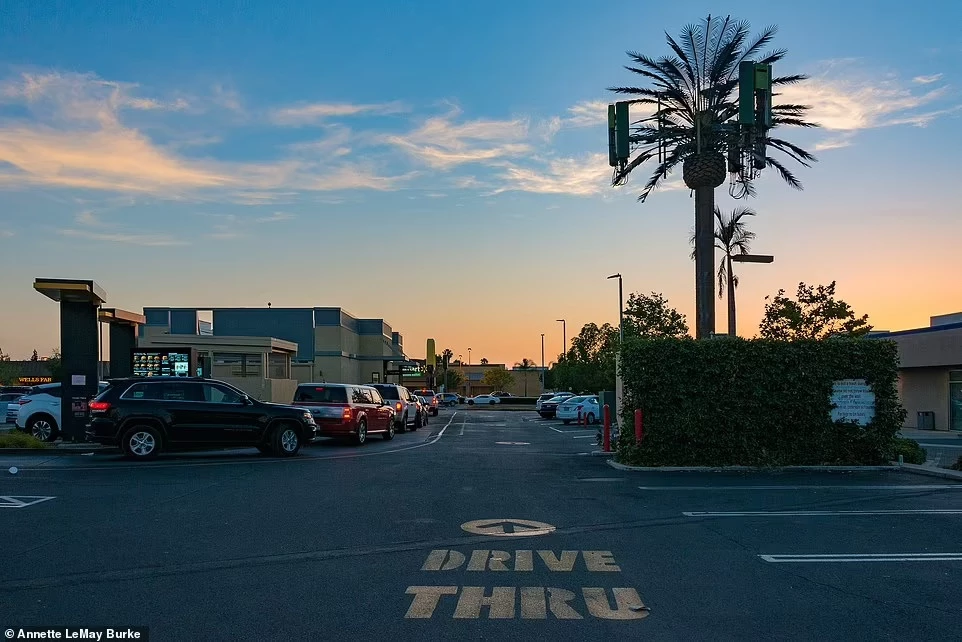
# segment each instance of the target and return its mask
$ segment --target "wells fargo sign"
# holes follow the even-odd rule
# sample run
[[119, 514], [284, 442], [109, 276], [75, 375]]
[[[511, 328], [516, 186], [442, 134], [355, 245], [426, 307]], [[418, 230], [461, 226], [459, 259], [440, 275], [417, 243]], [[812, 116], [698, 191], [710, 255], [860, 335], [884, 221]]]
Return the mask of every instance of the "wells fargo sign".
[[49, 376], [36, 376], [34, 377], [19, 377], [18, 381], [20, 385], [35, 385], [49, 383], [53, 383], [53, 378]]

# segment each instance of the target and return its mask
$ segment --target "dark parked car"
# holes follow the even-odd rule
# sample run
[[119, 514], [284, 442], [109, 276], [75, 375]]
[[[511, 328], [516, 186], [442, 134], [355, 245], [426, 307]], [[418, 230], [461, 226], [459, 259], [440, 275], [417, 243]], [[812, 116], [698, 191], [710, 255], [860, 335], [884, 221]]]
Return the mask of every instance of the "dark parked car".
[[310, 442], [315, 436], [317, 427], [311, 413], [303, 408], [254, 400], [241, 390], [220, 381], [202, 378], [156, 378], [117, 379], [89, 405], [91, 417], [86, 432], [89, 441], [120, 447], [127, 456], [136, 459], [151, 459], [163, 450], [214, 447], [256, 447], [263, 453], [286, 457], [296, 455], [303, 444]]
[[559, 405], [574, 395], [571, 393], [559, 393], [558, 395], [542, 401], [539, 409], [537, 410], [540, 416], [544, 418], [552, 418], [556, 416], [557, 409]]
[[298, 385], [294, 395], [294, 403], [309, 410], [318, 426], [318, 435], [330, 437], [346, 437], [351, 439], [358, 445], [365, 443], [369, 434], [380, 433], [386, 441], [393, 439], [396, 430], [394, 405], [382, 397], [378, 390], [370, 386], [360, 385], [317, 383], [307, 383]]

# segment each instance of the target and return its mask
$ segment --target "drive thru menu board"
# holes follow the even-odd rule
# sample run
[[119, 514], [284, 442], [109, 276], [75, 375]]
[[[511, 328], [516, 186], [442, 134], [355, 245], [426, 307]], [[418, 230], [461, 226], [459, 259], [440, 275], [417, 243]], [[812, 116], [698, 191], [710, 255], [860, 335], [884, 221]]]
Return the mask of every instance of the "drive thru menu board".
[[169, 377], [174, 376], [185, 377], [190, 376], [190, 355], [186, 352], [171, 351], [167, 352], [139, 351], [135, 350], [133, 354], [133, 374], [137, 376], [150, 377], [156, 376]]

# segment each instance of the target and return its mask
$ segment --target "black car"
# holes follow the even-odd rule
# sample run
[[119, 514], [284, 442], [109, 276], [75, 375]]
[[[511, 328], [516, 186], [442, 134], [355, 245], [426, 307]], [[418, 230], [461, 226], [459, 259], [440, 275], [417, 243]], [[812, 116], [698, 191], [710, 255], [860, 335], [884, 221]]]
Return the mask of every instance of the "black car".
[[308, 443], [315, 437], [317, 427], [310, 412], [303, 408], [254, 400], [242, 391], [223, 382], [205, 378], [153, 377], [116, 379], [89, 405], [91, 418], [86, 431], [88, 441], [120, 447], [127, 456], [136, 459], [151, 459], [164, 450], [216, 447], [256, 447], [263, 453], [286, 457], [296, 455], [303, 444]]
[[573, 395], [569, 393], [562, 393], [542, 402], [537, 410], [537, 411], [542, 418], [554, 418], [556, 415], [557, 407], [566, 400]]

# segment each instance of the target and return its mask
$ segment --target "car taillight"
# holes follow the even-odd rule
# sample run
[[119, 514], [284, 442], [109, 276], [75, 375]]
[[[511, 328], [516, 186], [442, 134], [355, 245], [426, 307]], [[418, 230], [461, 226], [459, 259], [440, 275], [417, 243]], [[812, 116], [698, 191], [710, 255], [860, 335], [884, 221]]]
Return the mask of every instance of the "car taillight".
[[438, 402], [437, 398], [433, 398], [431, 402], [433, 406], [438, 404]]
[[403, 407], [401, 402], [397, 402], [395, 407], [398, 412], [402, 411], [402, 409]]
[[29, 403], [32, 401], [29, 399], [24, 399], [26, 398], [18, 400], [19, 405], [24, 405]]
[[351, 420], [352, 418], [352, 409], [349, 407], [344, 407], [342, 415], [342, 419], [347, 420]]
[[92, 411], [104, 412], [109, 410], [111, 406], [110, 402], [94, 401], [89, 403], [89, 409]]

